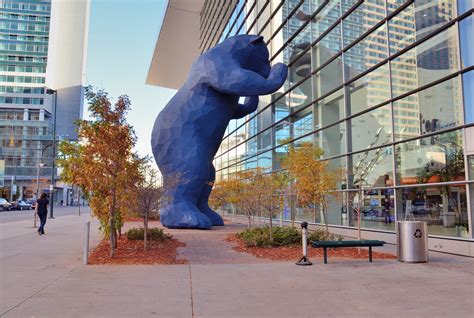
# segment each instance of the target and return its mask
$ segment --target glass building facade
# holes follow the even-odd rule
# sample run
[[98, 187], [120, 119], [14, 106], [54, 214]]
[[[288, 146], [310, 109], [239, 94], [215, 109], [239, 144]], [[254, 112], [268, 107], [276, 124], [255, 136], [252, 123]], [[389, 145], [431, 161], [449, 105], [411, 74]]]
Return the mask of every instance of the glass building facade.
[[8, 186], [1, 188], [1, 196], [12, 199], [34, 196], [38, 185], [43, 188], [48, 188], [51, 173], [52, 151], [52, 132], [51, 113], [45, 105], [47, 99], [45, 89], [51, 8], [51, 0], [37, 1], [28, 0], [16, 1], [0, 1], [0, 134], [0, 160], [5, 160], [5, 173], [7, 180], [3, 183]]
[[[205, 51], [220, 41], [237, 34], [259, 34], [265, 37], [272, 63], [283, 62], [289, 66], [288, 79], [280, 90], [272, 95], [261, 96], [258, 111], [244, 118], [231, 121], [214, 162], [218, 180], [226, 179], [235, 172], [259, 167], [270, 173], [281, 169], [281, 161], [288, 153], [288, 142], [297, 147], [306, 141], [325, 150], [322, 160], [328, 161], [332, 168], [342, 169], [344, 173], [335, 189], [344, 199], [329, 206], [328, 221], [331, 226], [343, 229], [356, 227], [356, 214], [351, 207], [363, 188], [362, 228], [374, 232], [394, 233], [396, 220], [422, 220], [427, 221], [430, 237], [472, 241], [472, 217], [474, 209], [474, 147], [471, 140], [474, 136], [474, 31], [473, 0], [421, 0], [413, 1], [391, 0], [294, 0], [280, 1], [266, 0], [228, 1], [218, 11], [216, 1], [206, 0], [201, 13], [201, 27], [211, 32], [202, 32], [201, 50]], [[321, 224], [321, 218], [312, 214], [309, 208], [296, 203], [286, 204], [281, 214], [288, 220], [292, 209], [298, 219]], [[229, 11], [229, 16], [214, 13]]]

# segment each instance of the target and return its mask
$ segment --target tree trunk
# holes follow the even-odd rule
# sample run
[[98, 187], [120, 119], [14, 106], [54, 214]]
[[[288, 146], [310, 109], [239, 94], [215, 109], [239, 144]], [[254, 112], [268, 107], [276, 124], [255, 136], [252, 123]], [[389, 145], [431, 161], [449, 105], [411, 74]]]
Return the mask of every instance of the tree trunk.
[[112, 191], [113, 196], [112, 205], [110, 211], [109, 224], [110, 230], [109, 228], [110, 238], [110, 255], [111, 259], [114, 256], [116, 247], [117, 247], [117, 241], [115, 225], [115, 217], [116, 197], [116, 191], [114, 188]]
[[326, 214], [326, 210], [323, 206], [322, 208], [324, 220], [326, 231], [327, 232], [329, 232], [327, 218]]
[[251, 216], [249, 213], [248, 218], [248, 227], [250, 230], [251, 226]]
[[113, 214], [114, 216], [113, 210], [111, 210], [109, 218], [109, 231], [110, 249], [110, 256], [111, 258], [114, 256], [115, 252], [115, 237], [114, 239], [115, 233], [114, 227]]
[[270, 242], [273, 243], [273, 234], [272, 230], [273, 226], [272, 227], [273, 216], [273, 212], [271, 208], [270, 210], [269, 224], [270, 234]]
[[147, 241], [148, 225], [148, 213], [145, 212], [144, 215], [144, 250], [147, 251]]

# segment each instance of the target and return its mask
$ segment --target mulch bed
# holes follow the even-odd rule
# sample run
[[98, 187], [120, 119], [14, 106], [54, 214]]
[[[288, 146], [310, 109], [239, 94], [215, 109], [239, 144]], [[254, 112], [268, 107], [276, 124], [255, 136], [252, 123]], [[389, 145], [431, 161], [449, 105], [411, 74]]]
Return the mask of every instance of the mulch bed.
[[[241, 239], [237, 238], [235, 234], [230, 234], [225, 240], [225, 241], [234, 243], [233, 249], [238, 252], [243, 252], [251, 254], [259, 258], [268, 259], [276, 261], [293, 261], [298, 259], [302, 256], [301, 245], [277, 247], [247, 247]], [[368, 250], [361, 248], [360, 251], [360, 255], [357, 248], [339, 248], [335, 249], [328, 249], [327, 253], [329, 258], [332, 257], [359, 259], [368, 259]], [[308, 258], [323, 258], [323, 249], [312, 248], [308, 245]], [[373, 259], [396, 259], [396, 256], [391, 254], [386, 253], [376, 252], [373, 249], [372, 253]]]
[[172, 239], [162, 242], [152, 241], [148, 241], [148, 247], [147, 251], [144, 251], [143, 241], [139, 240], [128, 240], [125, 235], [123, 235], [118, 241], [118, 247], [115, 252], [115, 256], [110, 258], [110, 254], [109, 241], [106, 239], [102, 240], [96, 248], [91, 253], [89, 257], [89, 264], [94, 265], [131, 265], [154, 264], [187, 264], [187, 260], [176, 260], [177, 248], [185, 246], [185, 243], [181, 242], [176, 239]]

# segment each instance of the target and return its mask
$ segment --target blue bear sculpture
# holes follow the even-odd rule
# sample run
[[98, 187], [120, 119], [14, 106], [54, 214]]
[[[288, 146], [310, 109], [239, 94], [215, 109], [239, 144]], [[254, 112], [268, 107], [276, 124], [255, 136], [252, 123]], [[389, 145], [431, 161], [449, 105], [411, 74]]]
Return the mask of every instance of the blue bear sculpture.
[[[208, 201], [215, 178], [215, 169], [212, 163], [230, 120], [241, 118], [255, 111], [258, 105], [258, 96], [273, 93], [281, 87], [286, 79], [288, 71], [286, 65], [279, 63], [271, 67], [267, 48], [262, 36], [253, 35], [237, 35], [226, 40], [203, 54], [193, 63], [188, 79], [157, 117], [152, 132], [151, 145], [156, 162], [163, 176], [166, 188], [166, 196], [170, 201], [160, 212], [160, 218], [163, 225], [169, 228], [185, 228], [208, 229], [215, 225], [224, 225], [221, 216], [209, 208]], [[242, 105], [238, 103], [241, 96], [247, 97]]]

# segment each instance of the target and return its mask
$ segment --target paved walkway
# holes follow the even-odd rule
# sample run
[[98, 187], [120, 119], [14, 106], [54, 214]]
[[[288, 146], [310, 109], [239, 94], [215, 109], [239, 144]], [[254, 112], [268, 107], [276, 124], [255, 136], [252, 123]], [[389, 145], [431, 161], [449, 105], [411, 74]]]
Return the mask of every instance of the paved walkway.
[[[228, 232], [237, 229], [237, 225], [206, 231], [172, 231], [189, 245], [181, 254], [191, 262], [187, 265], [105, 266], [81, 266], [82, 228], [87, 216], [63, 216], [50, 223], [45, 236], [39, 237], [34, 233], [25, 233], [26, 223], [11, 222], [7, 228], [1, 226], [0, 230], [10, 232], [0, 238], [0, 316], [11, 317], [294, 317], [471, 317], [474, 312], [474, 259], [434, 253], [430, 253], [431, 262], [427, 264], [405, 264], [390, 260], [376, 260], [371, 265], [365, 260], [334, 259], [327, 265], [316, 262], [314, 266], [300, 267], [290, 262], [272, 262], [262, 261], [251, 256], [237, 254], [229, 249], [230, 245], [219, 240]], [[97, 232], [93, 230], [93, 244], [99, 242]], [[19, 231], [20, 235], [14, 235], [14, 227]]]
[[[212, 231], [164, 229], [169, 233], [187, 245], [178, 249], [178, 259], [186, 259], [191, 264], [254, 264], [269, 263], [270, 261], [258, 258], [250, 254], [236, 252], [232, 248], [232, 243], [224, 241], [229, 234], [237, 232], [247, 228], [243, 225], [226, 221], [226, 225], [221, 227], [216, 227], [211, 230]], [[127, 224], [127, 227], [140, 227], [142, 223], [135, 222]], [[150, 222], [150, 227], [157, 227], [164, 228], [159, 222]]]

